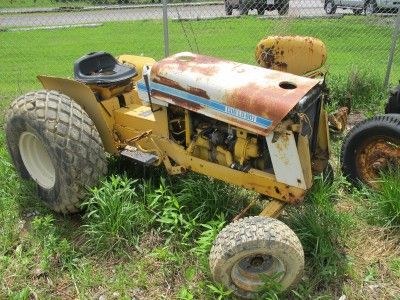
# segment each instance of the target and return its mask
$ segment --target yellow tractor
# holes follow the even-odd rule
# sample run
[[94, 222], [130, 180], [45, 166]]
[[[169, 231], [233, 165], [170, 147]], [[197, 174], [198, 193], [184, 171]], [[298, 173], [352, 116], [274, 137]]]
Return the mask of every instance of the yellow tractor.
[[213, 278], [243, 298], [255, 298], [265, 276], [273, 276], [286, 290], [301, 278], [304, 265], [304, 255], [301, 243], [293, 231], [276, 218], [286, 204], [300, 203], [312, 185], [314, 175], [322, 173], [328, 166], [329, 152], [329, 137], [323, 80], [315, 78], [326, 59], [326, 49], [321, 42], [313, 38], [291, 37], [271, 37], [261, 41], [256, 50], [256, 57], [262, 67], [244, 64], [187, 52], [179, 53], [158, 61], [148, 57], [123, 55], [116, 58], [105, 52], [89, 53], [75, 62], [73, 79], [37, 76], [45, 89], [21, 96], [12, 103], [6, 115], [6, 136], [8, 149], [16, 169], [22, 178], [35, 180], [40, 198], [56, 212], [69, 213], [78, 211], [87, 188], [98, 184], [100, 177], [106, 175], [107, 163], [106, 153], [116, 156], [124, 156], [149, 165], [163, 165], [171, 176], [192, 171], [252, 190], [268, 197], [263, 210], [259, 216], [239, 218], [221, 230], [214, 243], [208, 260]]

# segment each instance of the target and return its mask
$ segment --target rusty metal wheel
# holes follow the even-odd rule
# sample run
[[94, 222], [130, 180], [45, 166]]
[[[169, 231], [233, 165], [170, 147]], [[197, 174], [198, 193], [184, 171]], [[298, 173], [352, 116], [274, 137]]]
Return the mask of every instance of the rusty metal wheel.
[[383, 116], [378, 116], [364, 121], [356, 125], [349, 133], [346, 137], [342, 147], [341, 156], [342, 170], [344, 175], [353, 183], [357, 184], [362, 181], [374, 188], [378, 188], [378, 181], [380, 173], [391, 167], [398, 167], [400, 164], [400, 115], [392, 114], [388, 114]]
[[223, 229], [218, 235], [214, 243], [210, 253], [209, 260], [210, 267], [214, 280], [221, 283], [227, 288], [233, 291], [235, 295], [241, 298], [250, 299], [258, 298], [258, 293], [264, 286], [265, 277], [272, 278], [280, 284], [284, 290], [292, 286], [300, 280], [303, 272], [304, 264], [304, 255], [302, 245], [294, 232], [286, 225], [280, 221], [270, 218], [256, 216], [241, 219], [230, 224]]

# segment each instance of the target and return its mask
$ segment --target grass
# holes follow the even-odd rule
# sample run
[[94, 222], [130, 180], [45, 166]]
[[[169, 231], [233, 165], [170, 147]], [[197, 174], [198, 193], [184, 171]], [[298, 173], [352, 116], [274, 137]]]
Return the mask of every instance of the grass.
[[400, 229], [400, 201], [398, 201], [400, 193], [400, 184], [399, 180], [400, 176], [400, 169], [391, 169], [383, 174], [379, 181], [380, 190], [371, 190], [366, 187], [364, 188], [369, 204], [369, 211], [372, 222], [389, 228], [395, 228]]
[[[0, 276], [0, 299], [81, 299], [106, 297], [114, 299], [231, 299], [231, 292], [212, 281], [208, 268], [208, 254], [215, 236], [252, 199], [261, 200], [254, 193], [194, 174], [169, 178], [162, 169], [143, 167], [125, 160], [110, 159], [109, 175], [99, 187], [92, 189], [85, 203], [86, 213], [82, 215], [65, 216], [55, 215], [39, 201], [31, 184], [20, 181], [14, 171], [5, 148], [4, 133], [0, 137]], [[388, 187], [377, 193], [349, 188], [335, 166], [336, 178], [331, 187], [319, 179], [303, 204], [289, 208], [282, 218], [298, 235], [304, 247], [307, 263], [304, 277], [295, 289], [281, 295], [274, 283], [265, 282], [272, 288], [265, 293], [265, 299], [337, 299], [344, 294], [350, 299], [396, 299], [400, 294], [400, 256], [398, 230], [398, 206], [389, 205], [383, 200], [400, 198], [396, 182], [399, 174], [384, 179]], [[315, 34], [327, 43], [329, 51], [329, 67], [328, 84], [333, 99], [331, 108], [335, 109], [346, 96], [351, 100], [354, 108], [367, 114], [379, 110], [386, 93], [381, 86], [390, 38], [387, 27], [365, 22], [363, 18], [349, 17], [338, 20], [294, 20], [286, 21], [260, 20], [249, 17], [243, 19], [185, 22], [184, 26], [191, 25], [201, 52], [253, 64], [253, 47], [262, 36], [271, 33]], [[4, 110], [13, 97], [29, 90], [38, 89], [40, 85], [34, 80], [35, 74], [49, 74], [59, 76], [70, 76], [74, 60], [83, 54], [95, 50], [105, 50], [117, 55], [123, 53], [143, 54], [158, 59], [162, 57], [162, 23], [157, 21], [139, 21], [122, 23], [107, 23], [97, 28], [80, 28], [52, 31], [40, 30], [29, 32], [0, 32], [1, 74], [0, 107]], [[176, 52], [190, 48], [179, 23], [171, 22], [171, 51]], [[337, 166], [337, 155], [341, 145], [339, 139], [333, 141], [333, 165]], [[358, 34], [367, 30], [379, 48], [367, 39], [360, 39]], [[355, 39], [359, 41], [357, 50], [349, 44]], [[346, 35], [331, 31], [333, 25]], [[220, 37], [217, 44], [214, 36]], [[193, 47], [193, 36], [189, 36]]]

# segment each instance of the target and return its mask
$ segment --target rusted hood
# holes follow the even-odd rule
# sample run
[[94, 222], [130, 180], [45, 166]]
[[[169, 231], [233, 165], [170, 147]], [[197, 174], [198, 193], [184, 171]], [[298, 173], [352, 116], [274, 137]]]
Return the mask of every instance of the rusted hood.
[[307, 78], [254, 66], [191, 53], [185, 52], [169, 57], [158, 62], [152, 66], [150, 75], [152, 96], [168, 103], [175, 104], [237, 126], [265, 135], [274, 129], [297, 103], [315, 86], [319, 83], [319, 80]]

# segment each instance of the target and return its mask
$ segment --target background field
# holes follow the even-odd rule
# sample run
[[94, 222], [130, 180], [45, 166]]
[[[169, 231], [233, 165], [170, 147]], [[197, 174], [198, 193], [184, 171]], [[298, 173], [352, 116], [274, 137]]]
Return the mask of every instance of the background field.
[[[20, 181], [14, 171], [5, 148], [4, 134], [0, 133], [0, 298], [25, 299], [81, 299], [106, 297], [110, 299], [229, 299], [229, 292], [212, 282], [208, 272], [207, 257], [214, 235], [251, 200], [258, 196], [244, 190], [192, 174], [171, 178], [159, 169], [149, 169], [121, 160], [110, 159], [110, 173], [102, 185], [88, 196], [86, 206], [88, 214], [69, 216], [54, 215], [40, 203], [31, 184]], [[304, 204], [288, 209], [282, 218], [299, 235], [305, 250], [307, 262], [305, 275], [299, 286], [278, 298], [301, 299], [337, 299], [344, 294], [350, 299], [395, 299], [400, 297], [400, 257], [398, 224], [386, 224], [375, 204], [376, 194], [367, 189], [355, 190], [341, 177], [337, 159], [342, 137], [333, 137], [333, 163], [336, 174], [334, 185], [330, 187], [320, 178]], [[191, 26], [195, 35], [199, 52], [248, 63], [254, 63], [253, 53], [255, 45], [263, 35], [289, 32], [308, 35], [314, 31], [327, 44], [329, 52], [328, 64], [329, 68], [328, 82], [333, 99], [330, 110], [351, 99], [353, 110], [365, 115], [382, 113], [386, 92], [382, 85], [390, 38], [386, 39], [388, 27], [372, 24], [351, 16], [336, 20], [294, 20], [288, 23], [277, 20], [261, 20], [250, 17], [239, 19], [170, 23], [171, 53], [195, 48], [193, 36], [186, 38], [182, 31], [182, 26]], [[162, 23], [157, 21], [139, 21], [122, 23], [106, 23], [102, 26], [94, 28], [0, 32], [1, 71], [0, 76], [0, 102], [3, 113], [13, 98], [27, 91], [41, 88], [34, 78], [38, 74], [49, 74], [57, 76], [72, 76], [73, 61], [87, 52], [104, 50], [116, 55], [124, 53], [141, 54], [159, 59], [163, 56], [162, 39]], [[266, 287], [264, 299], [276, 299], [280, 291]], [[368, 31], [370, 39], [362, 41], [355, 35], [354, 26], [360, 26], [357, 32]], [[367, 64], [358, 53], [363, 50], [378, 58]], [[336, 34], [331, 31], [332, 22], [348, 35]], [[381, 50], [370, 42], [375, 39], [383, 43]], [[355, 39], [359, 41], [356, 47], [345, 47]], [[216, 36], [219, 41], [225, 47], [216, 47]], [[399, 198], [400, 192], [394, 180]], [[118, 222], [122, 227], [112, 225]]]

